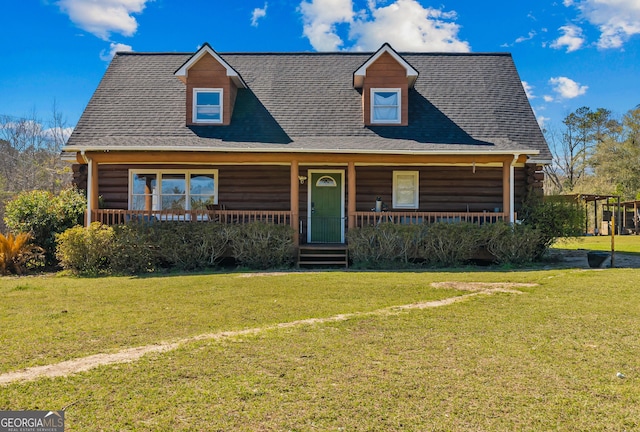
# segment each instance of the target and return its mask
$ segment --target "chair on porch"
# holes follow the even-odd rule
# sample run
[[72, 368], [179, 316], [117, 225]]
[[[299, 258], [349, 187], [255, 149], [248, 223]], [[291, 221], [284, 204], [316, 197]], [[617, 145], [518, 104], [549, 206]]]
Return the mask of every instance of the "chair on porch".
[[220, 217], [218, 213], [217, 215], [217, 211], [224, 210], [226, 210], [226, 206], [223, 204], [208, 204], [205, 206], [207, 210], [207, 215], [210, 221], [215, 222], [220, 222]]

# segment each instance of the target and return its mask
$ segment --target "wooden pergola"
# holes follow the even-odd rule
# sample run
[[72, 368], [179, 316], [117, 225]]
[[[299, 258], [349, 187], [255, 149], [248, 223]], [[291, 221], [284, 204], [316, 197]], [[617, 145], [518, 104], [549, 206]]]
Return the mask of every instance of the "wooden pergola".
[[[598, 228], [598, 201], [604, 201], [603, 205], [603, 214], [605, 205], [608, 209], [610, 205], [616, 204], [617, 212], [613, 211], [616, 216], [617, 235], [622, 233], [620, 214], [621, 204], [619, 195], [593, 194], [575, 194], [568, 196], [572, 196], [577, 200], [585, 202], [585, 234], [589, 233], [589, 220], [588, 216], [589, 208], [588, 203], [593, 203], [594, 219], [594, 235], [600, 234], [600, 230]], [[614, 199], [614, 203], [610, 202]]]
[[[622, 206], [622, 212], [623, 216], [622, 221], [622, 227], [624, 230], [631, 229], [636, 234], [640, 234], [640, 200], [633, 200], [631, 201], [626, 201], [619, 204]], [[631, 227], [627, 225], [628, 220], [627, 219], [628, 209], [632, 209], [632, 218], [630, 222], [633, 223]]]

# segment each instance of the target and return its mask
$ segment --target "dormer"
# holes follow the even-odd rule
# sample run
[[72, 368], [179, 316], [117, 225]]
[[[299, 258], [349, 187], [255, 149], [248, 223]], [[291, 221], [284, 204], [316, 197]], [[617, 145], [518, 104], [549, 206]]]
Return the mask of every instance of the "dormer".
[[418, 72], [395, 51], [387, 42], [386, 43], [359, 68], [353, 73], [353, 83], [354, 87], [362, 90], [363, 121], [366, 126], [408, 126], [408, 89], [413, 87], [418, 76]]
[[175, 72], [175, 76], [186, 84], [186, 124], [201, 126], [228, 125], [230, 124], [238, 89], [247, 87], [238, 72], [234, 69], [212, 49], [206, 42], [198, 51]]

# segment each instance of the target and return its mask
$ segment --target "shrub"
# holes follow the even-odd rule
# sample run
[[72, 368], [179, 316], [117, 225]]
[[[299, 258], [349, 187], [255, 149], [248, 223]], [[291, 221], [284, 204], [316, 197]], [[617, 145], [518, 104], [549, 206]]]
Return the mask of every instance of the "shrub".
[[135, 274], [153, 272], [158, 269], [161, 258], [157, 245], [157, 233], [153, 225], [141, 222], [130, 222], [124, 225], [117, 225], [113, 227], [114, 235], [113, 242], [113, 246], [110, 258], [110, 269], [112, 273], [123, 274]]
[[235, 259], [242, 265], [250, 268], [261, 269], [289, 267], [293, 265], [294, 259], [293, 228], [287, 225], [276, 225], [259, 222], [254, 222], [244, 225], [228, 226], [231, 250]]
[[61, 234], [57, 235], [57, 242], [58, 244], [56, 254], [59, 261], [63, 268], [82, 274], [87, 274], [94, 275], [102, 273], [108, 273], [111, 268], [109, 259], [114, 249], [114, 232], [112, 228], [95, 221], [90, 226], [86, 228], [79, 226], [68, 229]]
[[540, 244], [540, 250], [536, 253], [541, 257], [556, 239], [563, 237], [574, 237], [582, 235], [584, 224], [584, 215], [583, 208], [574, 200], [559, 196], [553, 196], [539, 197], [534, 194], [530, 194], [530, 198], [524, 203], [523, 207], [519, 213], [519, 217], [524, 224], [539, 231], [543, 240]]
[[34, 244], [43, 248], [47, 265], [55, 264], [55, 252], [56, 248], [55, 235], [61, 233], [66, 229], [82, 223], [84, 214], [85, 202], [84, 196], [75, 189], [68, 189], [62, 191], [57, 197], [48, 191], [36, 190], [21, 193], [7, 203], [5, 211], [5, 224], [13, 233], [24, 232], [32, 234]]
[[160, 224], [149, 225], [155, 233], [157, 240], [155, 244], [157, 258], [168, 267], [181, 270], [193, 270], [216, 266], [219, 262], [228, 247], [230, 230], [228, 226], [219, 224], [207, 223], [164, 222]]
[[354, 265], [359, 267], [380, 268], [395, 267], [399, 265], [406, 266], [417, 257], [417, 246], [423, 233], [424, 225], [398, 225], [390, 223], [383, 223], [378, 225], [352, 229], [347, 234], [349, 253]]
[[540, 251], [544, 249], [545, 237], [543, 233], [538, 230], [526, 225], [516, 225], [512, 226], [502, 222], [485, 225], [482, 228], [483, 243], [486, 245], [487, 251], [493, 255], [498, 263], [505, 264], [522, 264], [532, 262], [540, 257]]
[[16, 235], [10, 234], [4, 235], [0, 233], [0, 274], [5, 275], [12, 273], [20, 275], [24, 274], [29, 267], [35, 266], [42, 262], [44, 258], [42, 248], [35, 245], [31, 244], [32, 236], [27, 233], [20, 233]]
[[471, 258], [474, 253], [478, 250], [480, 243], [480, 226], [470, 223], [463, 222], [455, 223], [448, 223], [440, 222], [428, 226], [425, 234], [422, 238], [419, 249], [419, 254], [427, 263], [442, 266], [456, 266]]

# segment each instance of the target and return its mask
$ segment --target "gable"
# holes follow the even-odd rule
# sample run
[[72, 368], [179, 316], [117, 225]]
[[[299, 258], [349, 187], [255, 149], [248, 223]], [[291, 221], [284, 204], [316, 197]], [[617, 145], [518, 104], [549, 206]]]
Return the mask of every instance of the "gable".
[[188, 75], [193, 67], [197, 65], [204, 58], [209, 57], [213, 58], [218, 65], [224, 69], [224, 73], [231, 79], [238, 88], [246, 88], [246, 85], [243, 80], [236, 70], [224, 60], [213, 50], [209, 44], [205, 42], [199, 50], [179, 67], [173, 74], [186, 84]]
[[230, 124], [235, 105], [237, 90], [246, 86], [235, 69], [220, 57], [206, 42], [199, 50], [174, 73], [178, 78], [186, 84], [185, 111], [185, 125], [191, 125], [226, 126]]
[[415, 69], [386, 42], [379, 50], [368, 58], [366, 62], [359, 67], [353, 74], [353, 85], [357, 88], [362, 88], [366, 79], [370, 72], [369, 69], [376, 64], [379, 69], [383, 64], [387, 67], [392, 67], [396, 66], [398, 73], [403, 73], [406, 78], [407, 86], [412, 88], [419, 74], [417, 70]]

